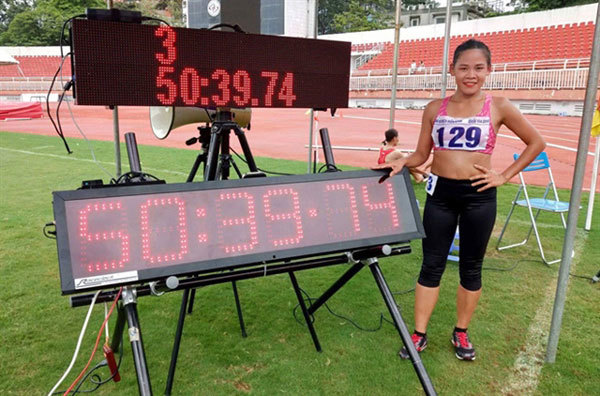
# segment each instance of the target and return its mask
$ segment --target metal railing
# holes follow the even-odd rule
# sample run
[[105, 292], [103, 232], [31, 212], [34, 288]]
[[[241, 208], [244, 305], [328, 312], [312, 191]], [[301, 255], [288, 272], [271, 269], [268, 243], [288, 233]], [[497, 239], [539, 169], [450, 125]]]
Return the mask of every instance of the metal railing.
[[[584, 89], [587, 80], [588, 68], [578, 68], [573, 69], [548, 69], [536, 70], [502, 71], [493, 72], [488, 76], [484, 89], [506, 90], [529, 89]], [[397, 90], [441, 90], [442, 74], [415, 74], [413, 75], [397, 75]], [[20, 78], [16, 77], [10, 78], [2, 77], [0, 81], [0, 93], [8, 91], [19, 91], [29, 92], [34, 91], [47, 92], [50, 85], [51, 78]], [[350, 91], [391, 90], [392, 82], [392, 76], [386, 75], [384, 76], [351, 76], [350, 81]], [[446, 89], [452, 90], [456, 88], [454, 79], [449, 77]], [[55, 83], [53, 91], [62, 91], [60, 83]]]
[[[520, 62], [498, 63], [492, 65], [492, 72], [509, 71], [556, 69], [589, 68], [589, 58], [572, 58], [570, 59], [552, 59]], [[353, 70], [352, 76], [379, 76], [392, 74], [392, 68], [387, 68], [383, 69]], [[418, 72], [421, 74], [441, 74], [442, 70], [442, 66], [431, 66], [425, 68], [425, 72]], [[410, 74], [410, 68], [406, 67], [398, 67], [398, 75]]]
[[[555, 70], [549, 69], [541, 70], [493, 72], [489, 75], [483, 89], [507, 90], [530, 89], [584, 89], [587, 80], [588, 68], [579, 69], [563, 69]], [[397, 75], [397, 90], [441, 90], [442, 74], [426, 74], [422, 75]], [[392, 84], [392, 76], [368, 76], [363, 77], [350, 77], [350, 91], [391, 90]], [[451, 90], [456, 89], [455, 81], [449, 75], [446, 89]]]

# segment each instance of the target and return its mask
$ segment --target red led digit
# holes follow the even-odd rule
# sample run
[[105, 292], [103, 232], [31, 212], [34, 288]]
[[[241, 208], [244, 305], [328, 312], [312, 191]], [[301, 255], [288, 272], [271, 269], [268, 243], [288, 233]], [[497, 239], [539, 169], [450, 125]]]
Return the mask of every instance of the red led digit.
[[251, 79], [247, 71], [243, 70], [238, 70], [233, 77], [233, 85], [235, 89], [239, 91], [243, 95], [234, 95], [233, 98], [234, 102], [239, 106], [246, 106], [250, 100], [251, 96]]
[[[82, 264], [87, 266], [87, 271], [91, 273], [99, 271], [116, 270], [123, 268], [125, 263], [130, 261], [129, 235], [124, 229], [118, 230], [111, 230], [93, 233], [89, 231], [89, 216], [95, 214], [105, 216], [110, 212], [121, 211], [121, 202], [119, 202], [89, 204], [79, 212], [79, 236], [81, 240], [81, 254]], [[98, 257], [100, 255], [88, 252], [88, 245], [106, 244], [109, 241], [120, 241], [120, 257], [114, 259]], [[103, 251], [109, 251], [107, 246]]]
[[158, 69], [158, 75], [156, 81], [156, 85], [158, 88], [165, 87], [167, 88], [167, 94], [161, 93], [157, 93], [157, 98], [162, 104], [167, 105], [171, 105], [175, 102], [177, 95], [177, 88], [175, 82], [165, 76], [166, 73], [170, 73], [174, 72], [174, 67], [170, 66], [160, 66]]
[[293, 85], [294, 73], [286, 73], [278, 97], [281, 101], [285, 102], [285, 105], [289, 107], [293, 105], [293, 103], [296, 99], [296, 95], [293, 92]]
[[169, 26], [163, 26], [156, 28], [154, 35], [157, 37], [164, 37], [162, 44], [166, 51], [166, 55], [162, 53], [156, 53], [155, 56], [158, 61], [163, 65], [172, 65], [176, 58], [176, 49], [174, 45], [176, 40], [176, 34], [174, 30]]
[[184, 102], [189, 105], [195, 105], [199, 98], [201, 93], [200, 84], [200, 78], [196, 70], [189, 67], [187, 67], [182, 70], [180, 81], [181, 92], [181, 96]]
[[[142, 258], [152, 264], [166, 263], [182, 259], [188, 252], [188, 242], [186, 218], [185, 201], [175, 198], [158, 198], [146, 200], [146, 203], [140, 206], [141, 235], [142, 239]], [[152, 246], [154, 244], [160, 247], [167, 245], [169, 246], [178, 245], [178, 251], [172, 252], [152, 252]], [[172, 243], [160, 243], [164, 239], [169, 241], [172, 236], [176, 236], [178, 240], [178, 244]], [[150, 221], [151, 213], [156, 213], [154, 222]], [[176, 208], [176, 213], [174, 217], [171, 208]], [[166, 224], [167, 220], [171, 224]]]
[[[199, 243], [204, 243], [208, 241], [208, 234], [206, 233], [199, 233], [197, 237]], [[206, 217], [206, 211], [204, 208], [200, 208], [196, 210], [196, 215], [198, 218], [202, 218]]]
[[228, 73], [223, 69], [216, 69], [213, 73], [211, 77], [214, 80], [220, 80], [218, 87], [221, 91], [221, 96], [217, 95], [213, 95], [212, 99], [217, 106], [223, 106], [227, 104], [230, 100], [230, 91], [229, 87], [230, 81], [230, 77]]
[[[293, 188], [278, 188], [269, 190], [263, 196], [264, 211], [267, 222], [267, 227], [270, 240], [275, 235], [280, 235], [285, 232], [278, 230], [274, 232], [274, 222], [290, 221], [292, 222], [295, 234], [293, 237], [283, 237], [272, 240], [273, 245], [277, 247], [293, 245], [297, 244], [304, 238], [303, 231], [298, 194]], [[292, 211], [273, 213], [272, 204], [273, 197], [286, 196], [291, 197], [291, 201]]]
[[[327, 214], [329, 235], [338, 238], [343, 238], [352, 236], [361, 231], [357, 204], [355, 190], [348, 182], [341, 182], [339, 183], [333, 183], [325, 185], [325, 189], [328, 193], [325, 197], [328, 209]], [[339, 219], [343, 219], [348, 217], [348, 211], [350, 215], [352, 224], [352, 230], [348, 229], [346, 223], [340, 223], [344, 226], [343, 231], [339, 232], [334, 231], [334, 224], [340, 224]], [[344, 191], [347, 195], [347, 201], [342, 201], [339, 193], [334, 195], [336, 199], [332, 199], [332, 193]]]
[[267, 89], [265, 95], [265, 106], [272, 106], [272, 99], [275, 89], [276, 82], [278, 77], [278, 73], [276, 72], [262, 71], [260, 76], [264, 77], [269, 78], [269, 83], [268, 81]]
[[[367, 211], [373, 212], [378, 211], [387, 211], [390, 213], [386, 216], [390, 219], [393, 229], [399, 227], [399, 222], [392, 184], [393, 183], [386, 183], [370, 185], [362, 185], [362, 197], [364, 205], [367, 209]], [[369, 187], [376, 189], [386, 188], [384, 192], [386, 200], [381, 202], [372, 202], [370, 198]], [[377, 225], [373, 224], [373, 220], [371, 217], [371, 228], [378, 228]]]
[[[218, 236], [220, 244], [226, 253], [233, 253], [252, 251], [258, 243], [258, 236], [255, 218], [255, 207], [253, 195], [246, 192], [233, 192], [231, 193], [221, 193], [217, 202], [216, 209], [218, 221]], [[233, 217], [225, 218], [224, 213], [231, 213], [233, 204], [239, 200], [246, 200], [245, 214], [248, 216]], [[249, 238], [245, 240], [240, 240], [240, 233], [226, 230], [231, 227], [236, 227], [237, 232], [237, 226], [243, 226], [247, 227], [249, 234]]]

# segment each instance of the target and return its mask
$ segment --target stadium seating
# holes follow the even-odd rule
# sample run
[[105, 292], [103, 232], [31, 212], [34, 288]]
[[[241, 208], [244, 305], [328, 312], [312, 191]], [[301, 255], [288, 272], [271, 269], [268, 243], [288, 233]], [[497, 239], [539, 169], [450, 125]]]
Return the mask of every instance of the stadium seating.
[[[590, 58], [594, 26], [592, 22], [585, 23], [523, 29], [468, 35], [456, 35], [451, 37], [450, 46], [451, 54], [460, 43], [470, 38], [481, 40], [489, 46], [493, 56], [492, 63], [501, 64], [536, 61], [541, 60], [561, 60], [585, 58]], [[422, 60], [426, 67], [439, 67], [442, 63], [444, 41], [443, 37], [400, 41], [399, 68], [408, 68], [414, 59], [418, 63]], [[381, 53], [362, 66], [359, 70], [391, 69], [393, 64], [393, 43], [386, 43]], [[357, 44], [353, 47], [353, 51], [360, 52], [379, 43]], [[577, 67], [577, 62], [567, 62], [566, 67]]]
[[[60, 56], [15, 56], [14, 58], [19, 61], [19, 65], [5, 65], [0, 67], [0, 77], [52, 77], [60, 65], [61, 61]], [[70, 59], [66, 58], [64, 66], [63, 73], [64, 76], [68, 76], [71, 74]]]

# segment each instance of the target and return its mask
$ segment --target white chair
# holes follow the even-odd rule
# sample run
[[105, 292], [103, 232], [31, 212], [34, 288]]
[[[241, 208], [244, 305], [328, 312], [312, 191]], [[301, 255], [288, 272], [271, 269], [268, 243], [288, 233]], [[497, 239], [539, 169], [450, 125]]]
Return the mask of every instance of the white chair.
[[[542, 211], [560, 214], [563, 226], [566, 230], [566, 223], [564, 215], [569, 209], [569, 203], [560, 201], [557, 192], [549, 161], [546, 153], [542, 152], [523, 170], [519, 174], [521, 185], [515, 197], [503, 228], [500, 234], [497, 244], [497, 250], [503, 250], [524, 245], [528, 242], [532, 232], [534, 232], [541, 257], [544, 263], [548, 265], [561, 261], [561, 259], [547, 260], [545, 256], [536, 221], [540, 212]], [[504, 246], [500, 246], [503, 237], [514, 210], [518, 206], [527, 208], [531, 222], [531, 226], [526, 238], [521, 242]], [[534, 198], [530, 196], [522, 173], [547, 170], [549, 180], [542, 198]], [[553, 198], [548, 196], [552, 189]], [[518, 154], [514, 154], [514, 160], [518, 158]], [[520, 199], [522, 192], [525, 199]]]

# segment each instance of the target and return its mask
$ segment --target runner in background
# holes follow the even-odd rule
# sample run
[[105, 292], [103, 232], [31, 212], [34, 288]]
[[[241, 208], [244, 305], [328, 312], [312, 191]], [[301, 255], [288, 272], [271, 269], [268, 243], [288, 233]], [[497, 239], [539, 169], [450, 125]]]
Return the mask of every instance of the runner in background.
[[[404, 158], [409, 155], [404, 153], [398, 148], [398, 131], [395, 129], [390, 129], [385, 132], [385, 139], [382, 143], [379, 153], [378, 164], [388, 163], [399, 159]], [[432, 158], [430, 157], [425, 163], [413, 169], [409, 169], [411, 174], [417, 183], [422, 182], [428, 175], [431, 168]]]

